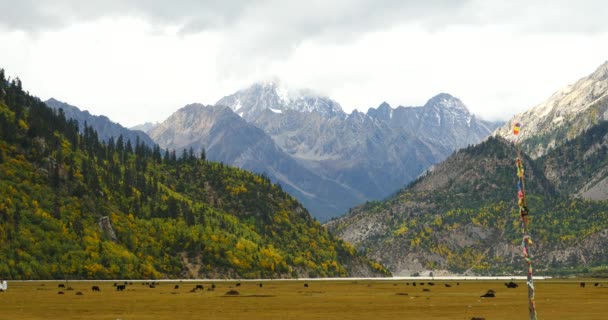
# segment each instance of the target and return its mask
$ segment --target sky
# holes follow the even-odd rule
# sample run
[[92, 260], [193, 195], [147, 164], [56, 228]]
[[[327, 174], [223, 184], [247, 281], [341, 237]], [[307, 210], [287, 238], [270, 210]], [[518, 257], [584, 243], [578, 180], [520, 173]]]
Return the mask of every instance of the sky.
[[488, 120], [505, 120], [545, 100], [555, 91], [591, 73], [608, 59], [608, 5], [605, 1], [463, 0], [309, 0], [305, 1], [277, 0], [130, 0], [0, 0], [0, 65], [8, 76], [21, 78], [25, 89], [44, 100], [52, 97], [127, 126], [163, 120], [188, 103], [213, 104], [222, 97], [259, 81], [275, 79], [292, 88], [308, 88], [339, 102], [345, 111], [365, 111], [386, 101], [393, 106], [420, 106], [437, 93], [446, 92], [461, 99], [472, 113]]

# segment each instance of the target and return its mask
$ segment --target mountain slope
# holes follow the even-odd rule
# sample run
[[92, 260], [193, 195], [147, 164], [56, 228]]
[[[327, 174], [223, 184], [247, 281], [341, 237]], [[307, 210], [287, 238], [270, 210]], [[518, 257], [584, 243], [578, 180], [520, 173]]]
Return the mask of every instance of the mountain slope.
[[107, 142], [111, 137], [117, 140], [122, 134], [124, 141], [130, 141], [133, 146], [136, 143], [137, 139], [148, 146], [153, 146], [154, 142], [150, 138], [145, 132], [127, 129], [119, 124], [113, 122], [105, 116], [96, 116], [92, 115], [87, 111], [82, 111], [78, 108], [52, 98], [44, 102], [46, 105], [56, 110], [62, 109], [66, 118], [77, 120], [82, 133], [86, 124], [91, 127], [97, 132], [100, 139]]
[[344, 211], [367, 200], [383, 198], [396, 190], [406, 182], [413, 179], [428, 166], [436, 162], [436, 158], [441, 156], [441, 152], [426, 144], [416, 136], [404, 134], [390, 128], [387, 124], [355, 111], [345, 118], [333, 118], [328, 120], [320, 115], [289, 111], [279, 115], [268, 113], [259, 117], [255, 124], [265, 130], [284, 151], [304, 166], [360, 194], [359, 198], [350, 201]]
[[546, 101], [521, 114], [517, 115], [494, 133], [506, 138], [510, 136], [512, 123], [516, 121], [523, 123], [525, 127], [520, 138], [523, 149], [534, 157], [539, 157], [568, 140], [574, 138], [600, 121], [608, 119], [608, 62], [606, 62], [589, 75], [566, 87], [556, 92]]
[[193, 104], [180, 109], [163, 122], [150, 131], [150, 135], [161, 147], [180, 150], [192, 148], [197, 154], [204, 149], [209, 159], [240, 167], [254, 172], [266, 174], [273, 181], [278, 182], [291, 194], [298, 198], [316, 217], [325, 220], [334, 212], [344, 212], [351, 204], [364, 202], [364, 198], [355, 190], [319, 175], [316, 171], [306, 168], [287, 154], [276, 145], [272, 139], [261, 130], [243, 119], [226, 107], [220, 106], [205, 106], [198, 104]]
[[[521, 232], [519, 228], [516, 204], [516, 177], [513, 158], [517, 154], [514, 146], [500, 138], [490, 138], [479, 145], [460, 150], [387, 201], [370, 203], [354, 209], [348, 215], [327, 223], [328, 228], [339, 237], [354, 244], [362, 251], [386, 265], [393, 274], [403, 275], [434, 270], [442, 270], [455, 273], [497, 274], [504, 273], [511, 274], [520, 272], [523, 265], [519, 245]], [[608, 202], [598, 202], [567, 198], [567, 194], [560, 194], [545, 174], [543, 164], [524, 156], [528, 205], [531, 210], [534, 243], [533, 249], [535, 267], [542, 272], [558, 268], [604, 265], [608, 263]], [[599, 134], [591, 138], [596, 144]]]
[[558, 189], [563, 193], [580, 196], [584, 198], [595, 200], [608, 200], [608, 122], [604, 121], [586, 131], [582, 134], [575, 138], [566, 142], [559, 147], [551, 150], [545, 155], [538, 160], [547, 176]]
[[185, 152], [179, 158], [174, 151], [162, 155], [159, 147], [151, 148], [140, 142], [133, 146], [120, 140], [101, 142], [94, 130], [87, 126], [81, 136], [76, 120], [69, 120], [22, 90], [20, 81], [7, 82], [0, 68], [0, 211], [0, 277], [6, 279], [34, 279], [199, 278], [238, 277], [254, 278], [342, 276], [364, 276], [386, 274], [381, 266], [362, 258], [347, 244], [335, 238], [310, 216], [301, 204], [263, 176], [196, 157], [192, 152]]

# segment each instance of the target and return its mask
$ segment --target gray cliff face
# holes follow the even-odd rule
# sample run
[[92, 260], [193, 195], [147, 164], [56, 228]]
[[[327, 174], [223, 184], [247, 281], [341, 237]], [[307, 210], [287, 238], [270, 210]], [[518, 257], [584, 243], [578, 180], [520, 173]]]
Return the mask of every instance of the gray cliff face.
[[52, 98], [44, 102], [46, 105], [53, 109], [57, 110], [62, 109], [66, 117], [66, 118], [78, 121], [79, 127], [82, 133], [85, 123], [96, 131], [97, 131], [99, 138], [104, 141], [108, 141], [112, 136], [115, 140], [122, 135], [125, 142], [130, 141], [134, 146], [138, 138], [140, 142], [152, 147], [155, 143], [147, 134], [141, 131], [128, 129], [117, 123], [115, 123], [105, 116], [98, 116], [92, 115], [87, 111], [81, 111], [79, 108], [57, 100]]

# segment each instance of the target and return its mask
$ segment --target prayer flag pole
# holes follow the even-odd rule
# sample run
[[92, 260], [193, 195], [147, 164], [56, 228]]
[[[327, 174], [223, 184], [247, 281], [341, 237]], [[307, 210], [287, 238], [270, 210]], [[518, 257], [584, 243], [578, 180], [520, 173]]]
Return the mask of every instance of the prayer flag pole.
[[520, 213], [521, 224], [523, 236], [522, 245], [523, 257], [527, 264], [527, 280], [529, 307], [529, 320], [537, 320], [537, 316], [534, 297], [535, 297], [535, 290], [533, 282], [533, 273], [531, 255], [529, 246], [533, 243], [529, 233], [529, 212], [526, 201], [524, 177], [524, 169], [521, 159], [518, 135], [521, 129], [521, 123], [515, 122], [513, 129], [513, 134], [516, 136], [517, 156], [516, 164], [517, 168], [518, 184], [517, 183], [518, 190], [517, 194], [518, 198], [518, 205]]

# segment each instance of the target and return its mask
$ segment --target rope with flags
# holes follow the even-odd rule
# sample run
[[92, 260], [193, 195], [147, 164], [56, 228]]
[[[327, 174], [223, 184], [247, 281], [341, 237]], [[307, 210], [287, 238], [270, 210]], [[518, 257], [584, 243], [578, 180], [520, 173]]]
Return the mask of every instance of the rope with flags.
[[529, 320], [536, 320], [537, 316], [534, 297], [535, 297], [535, 290], [533, 282], [533, 273], [531, 256], [529, 247], [533, 243], [529, 233], [529, 212], [526, 201], [524, 177], [524, 170], [521, 158], [519, 142], [517, 137], [521, 129], [521, 123], [515, 122], [513, 129], [513, 133], [516, 137], [517, 153], [517, 157], [516, 161], [518, 182], [517, 185], [518, 190], [517, 194], [523, 237], [521, 247], [522, 245], [523, 257], [527, 264], [527, 281], [529, 305]]

